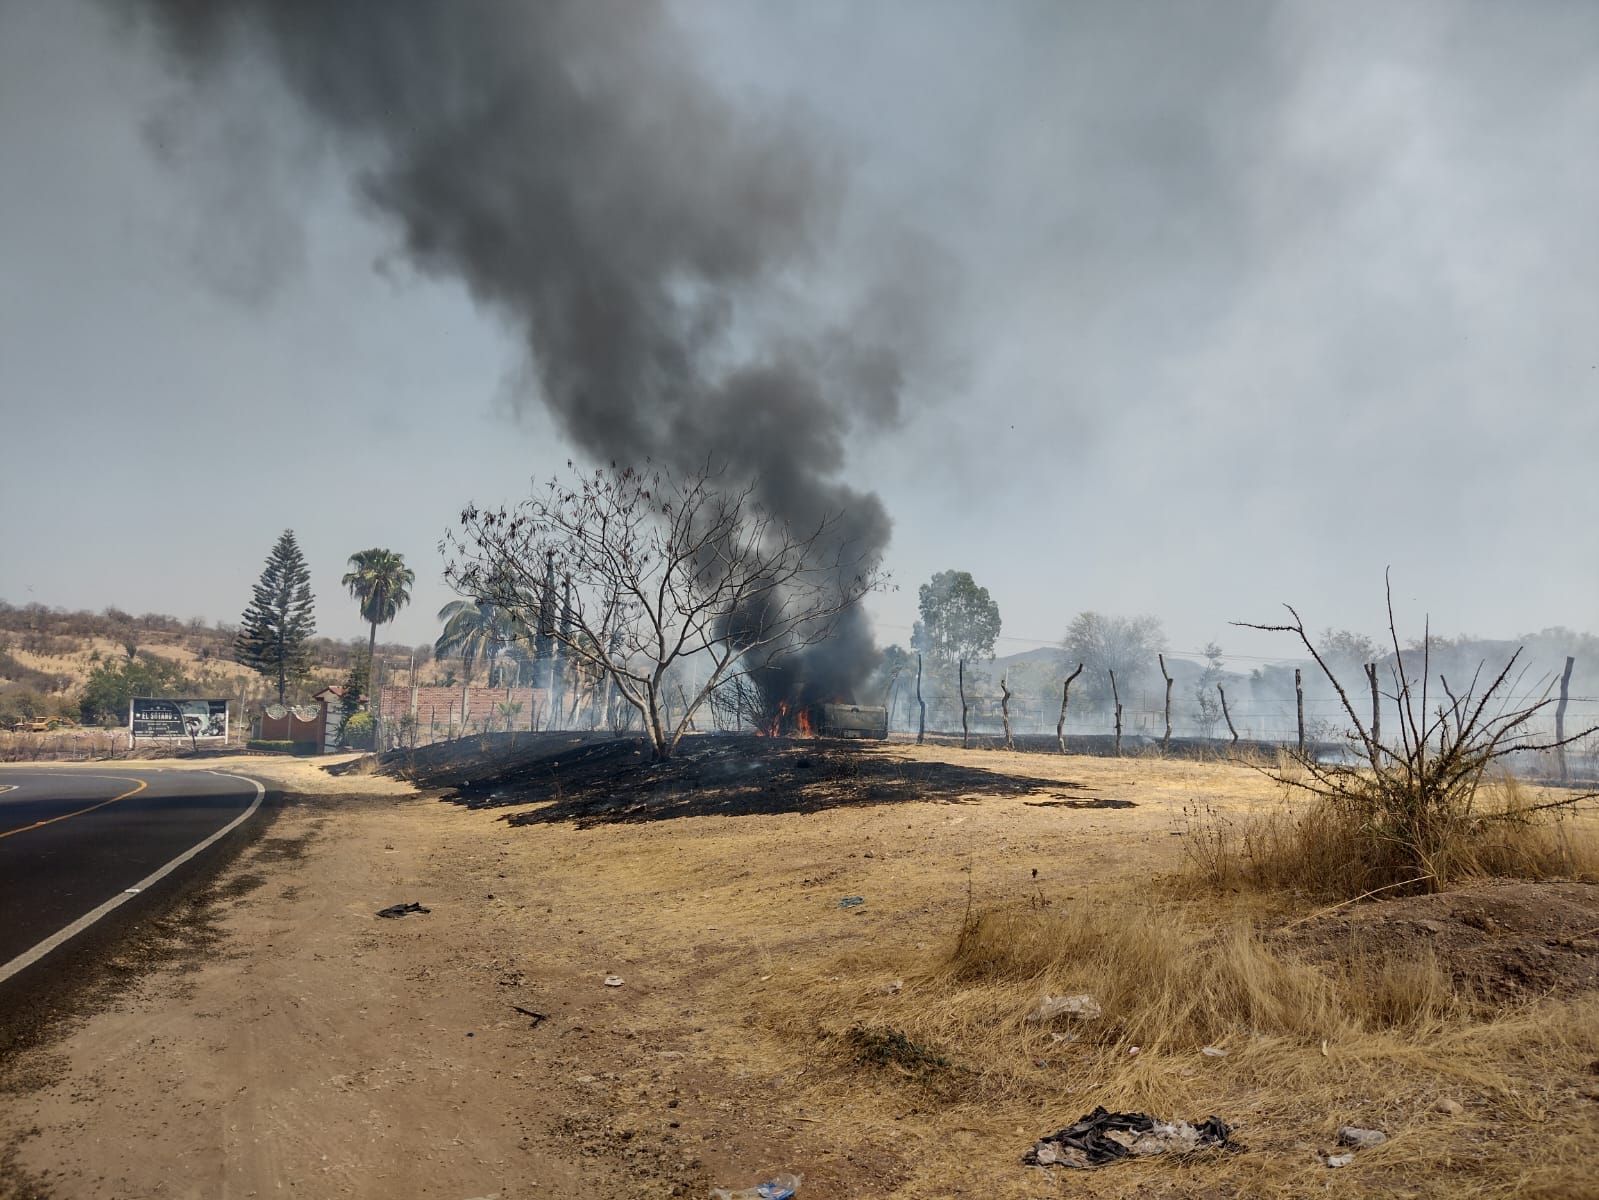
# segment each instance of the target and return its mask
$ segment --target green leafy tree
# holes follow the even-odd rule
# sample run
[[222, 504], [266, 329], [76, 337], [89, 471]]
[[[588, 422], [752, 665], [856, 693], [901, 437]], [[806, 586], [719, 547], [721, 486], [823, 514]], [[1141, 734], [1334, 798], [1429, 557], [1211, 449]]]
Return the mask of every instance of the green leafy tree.
[[79, 698], [80, 719], [86, 724], [120, 725], [128, 720], [130, 702], [134, 696], [165, 697], [181, 695], [189, 686], [179, 665], [171, 660], [147, 653], [136, 659], [104, 660], [94, 668]]
[[314, 601], [309, 585], [309, 571], [292, 530], [286, 530], [276, 543], [255, 586], [252, 601], [244, 613], [234, 647], [240, 662], [275, 681], [279, 704], [284, 702], [289, 683], [301, 680], [309, 673], [311, 664], [310, 641], [315, 628], [312, 612]]
[[444, 622], [444, 628], [434, 645], [435, 658], [460, 656], [469, 685], [476, 662], [482, 661], [487, 665], [491, 676], [494, 659], [501, 649], [515, 642], [516, 627], [506, 611], [489, 602], [462, 598], [447, 604], [438, 612], [439, 619]]
[[410, 599], [409, 588], [415, 581], [414, 572], [405, 566], [403, 556], [387, 549], [373, 548], [358, 552], [349, 558], [350, 571], [344, 575], [341, 581], [358, 603], [361, 616], [370, 622], [370, 631], [367, 661], [371, 662], [375, 653], [376, 630], [379, 625], [391, 622]]
[[919, 588], [919, 608], [921, 619], [912, 638], [914, 648], [945, 664], [961, 660], [969, 662], [992, 658], [994, 645], [1001, 628], [1001, 611], [986, 589], [978, 586], [969, 572], [948, 570], [937, 574]]
[[344, 684], [344, 693], [339, 708], [347, 718], [361, 710], [363, 699], [369, 695], [371, 663], [370, 652], [357, 647], [352, 654], [351, 667]]

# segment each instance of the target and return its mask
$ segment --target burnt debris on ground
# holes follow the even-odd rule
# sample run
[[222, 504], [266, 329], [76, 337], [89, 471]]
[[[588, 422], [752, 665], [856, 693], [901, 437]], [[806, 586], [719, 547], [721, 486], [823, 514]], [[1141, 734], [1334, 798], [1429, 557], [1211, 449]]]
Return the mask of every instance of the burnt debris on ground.
[[1035, 801], [1023, 801], [1028, 805], [1034, 807], [1057, 807], [1073, 809], [1120, 809], [1137, 807], [1135, 802], [1122, 799], [1106, 798], [1082, 798], [1080, 799], [1058, 799]]
[[1089, 1169], [1132, 1158], [1164, 1154], [1181, 1154], [1210, 1149], [1238, 1150], [1242, 1148], [1231, 1139], [1231, 1128], [1215, 1115], [1196, 1123], [1160, 1120], [1143, 1113], [1113, 1113], [1100, 1106], [1074, 1124], [1045, 1135], [1023, 1154], [1024, 1164]]
[[835, 807], [915, 801], [964, 802], [976, 796], [1040, 796], [1063, 800], [1083, 790], [1082, 785], [1048, 778], [1014, 775], [968, 766], [909, 760], [880, 749], [864, 750], [847, 742], [731, 734], [690, 735], [670, 761], [654, 762], [645, 737], [592, 734], [516, 734], [455, 742], [453, 751], [440, 743], [417, 751], [414, 764], [405, 751], [385, 756], [383, 769], [407, 775], [420, 786], [443, 790], [445, 799], [476, 809], [539, 804], [543, 807], [506, 816], [512, 825], [571, 822], [580, 824], [633, 823], [689, 816], [820, 812]]

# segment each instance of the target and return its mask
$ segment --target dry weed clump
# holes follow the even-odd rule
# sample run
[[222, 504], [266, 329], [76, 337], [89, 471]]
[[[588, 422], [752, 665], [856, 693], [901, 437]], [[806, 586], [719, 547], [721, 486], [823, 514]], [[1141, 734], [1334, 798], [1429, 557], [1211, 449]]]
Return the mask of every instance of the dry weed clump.
[[1308, 880], [1311, 890], [1350, 897], [1402, 890], [1431, 891], [1500, 864], [1541, 877], [1552, 854], [1539, 824], [1549, 812], [1571, 812], [1598, 794], [1565, 793], [1529, 801], [1507, 783], [1499, 784], [1499, 804], [1480, 804], [1479, 792], [1490, 779], [1503, 776], [1511, 755], [1557, 751], [1595, 733], [1594, 728], [1546, 739], [1532, 732], [1533, 719], [1554, 702], [1548, 688], [1531, 704], [1513, 701], [1523, 679], [1516, 671], [1519, 648], [1497, 673], [1484, 678], [1483, 663], [1462, 687], [1440, 673], [1432, 684], [1430, 630], [1409, 662], [1397, 634], [1390, 587], [1388, 607], [1392, 655], [1392, 691], [1386, 694], [1397, 715], [1398, 737], [1382, 738], [1378, 664], [1367, 665], [1373, 712], [1364, 719], [1290, 604], [1291, 625], [1241, 623], [1245, 628], [1295, 634], [1335, 692], [1348, 725], [1350, 757], [1326, 760], [1304, 746], [1283, 755], [1272, 777], [1312, 798], [1312, 810], [1287, 824], [1255, 831], [1259, 861], [1276, 863], [1266, 873], [1287, 873], [1287, 887]]
[[1500, 774], [1462, 799], [1453, 812], [1438, 815], [1420, 871], [1408, 848], [1384, 824], [1373, 822], [1366, 806], [1324, 796], [1294, 797], [1291, 784], [1280, 809], [1239, 818], [1197, 805], [1186, 810], [1187, 882], [1201, 884], [1204, 889], [1332, 899], [1346, 899], [1411, 890], [1433, 890], [1450, 882], [1486, 877], [1599, 880], [1599, 826], [1560, 799], [1551, 805], [1546, 796], [1507, 774]]
[[1261, 1036], [1309, 1042], [1431, 1023], [1459, 1015], [1449, 977], [1429, 960], [1395, 961], [1378, 952], [1339, 978], [1277, 955], [1262, 941], [1252, 912], [1245, 909], [1219, 917], [1203, 909], [1126, 900], [1085, 904], [1066, 912], [1001, 909], [979, 914], [965, 922], [945, 970], [954, 986], [971, 988], [1020, 986], [1025, 996], [1089, 993], [1105, 1008], [1106, 1018], [1077, 1022], [1077, 1039], [1088, 1045], [1183, 1051]]

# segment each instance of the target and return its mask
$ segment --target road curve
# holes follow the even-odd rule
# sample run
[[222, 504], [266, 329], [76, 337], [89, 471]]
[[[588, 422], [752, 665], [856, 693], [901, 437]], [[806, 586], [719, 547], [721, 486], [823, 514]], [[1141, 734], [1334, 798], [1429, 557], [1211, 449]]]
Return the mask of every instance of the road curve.
[[265, 791], [255, 780], [215, 771], [169, 770], [108, 765], [103, 769], [0, 767], [0, 983], [20, 974], [124, 903], [163, 883], [257, 813]]

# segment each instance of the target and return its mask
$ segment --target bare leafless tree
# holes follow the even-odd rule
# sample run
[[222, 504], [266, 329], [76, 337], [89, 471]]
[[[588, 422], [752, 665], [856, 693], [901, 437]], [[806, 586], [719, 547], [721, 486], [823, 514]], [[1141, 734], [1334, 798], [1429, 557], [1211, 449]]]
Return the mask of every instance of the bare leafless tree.
[[[828, 639], [839, 617], [886, 581], [876, 559], [845, 539], [841, 513], [827, 514], [807, 528], [795, 528], [762, 506], [751, 486], [729, 485], [711, 465], [684, 474], [651, 465], [582, 471], [569, 463], [569, 481], [552, 481], [516, 508], [483, 509], [470, 504], [446, 542], [446, 577], [458, 591], [499, 605], [527, 630], [538, 628], [542, 592], [551, 573], [571, 579], [571, 620], [543, 628], [574, 660], [603, 672], [624, 702], [640, 713], [657, 759], [670, 759], [701, 705], [725, 682]], [[667, 692], [691, 680], [680, 696]]]

